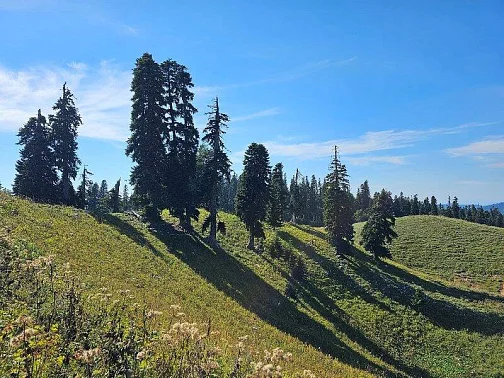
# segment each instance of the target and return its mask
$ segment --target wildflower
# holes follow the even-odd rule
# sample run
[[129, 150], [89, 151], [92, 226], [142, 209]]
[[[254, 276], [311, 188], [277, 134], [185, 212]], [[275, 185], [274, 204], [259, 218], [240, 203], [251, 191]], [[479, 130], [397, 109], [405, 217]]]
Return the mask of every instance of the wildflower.
[[74, 358], [77, 360], [86, 364], [90, 364], [94, 362], [95, 357], [97, 357], [101, 352], [100, 348], [97, 348], [99, 347], [87, 350], [79, 350], [74, 354]]
[[143, 360], [147, 357], [148, 352], [145, 350], [141, 350], [141, 351], [137, 353], [136, 358], [136, 359], [140, 361]]
[[249, 336], [247, 335], [243, 336], [242, 336], [238, 338], [238, 340], [243, 342], [247, 340]]
[[26, 328], [26, 329], [22, 331], [19, 335], [15, 336], [11, 339], [9, 343], [11, 347], [16, 348], [23, 342], [27, 341], [28, 340], [32, 337], [36, 335], [38, 332], [36, 329], [32, 328]]
[[177, 311], [181, 310], [181, 307], [178, 305], [170, 305], [170, 309], [175, 310], [173, 311]]

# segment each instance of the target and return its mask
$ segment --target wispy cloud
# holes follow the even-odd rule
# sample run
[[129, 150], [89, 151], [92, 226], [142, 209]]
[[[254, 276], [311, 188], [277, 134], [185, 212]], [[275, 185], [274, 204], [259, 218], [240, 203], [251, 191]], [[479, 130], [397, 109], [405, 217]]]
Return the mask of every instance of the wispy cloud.
[[277, 115], [280, 114], [280, 110], [277, 108], [269, 108], [271, 109], [267, 109], [256, 112], [248, 115], [231, 117], [230, 121], [233, 122], [238, 122], [252, 120], [259, 118]]
[[366, 166], [370, 165], [374, 163], [383, 163], [395, 165], [404, 165], [408, 164], [407, 156], [361, 156], [359, 157], [347, 157], [346, 159], [349, 163], [353, 165]]
[[446, 152], [452, 156], [456, 157], [465, 156], [476, 156], [486, 154], [504, 154], [504, 136], [496, 136], [479, 141], [471, 143], [465, 146], [447, 149]]
[[326, 59], [314, 62], [311, 62], [301, 66], [273, 75], [269, 77], [253, 81], [232, 84], [205, 86], [196, 86], [194, 89], [196, 95], [214, 95], [225, 90], [249, 87], [270, 83], [293, 81], [314, 73], [326, 69], [348, 65], [358, 58], [354, 56], [342, 60]]
[[131, 72], [118, 69], [110, 62], [102, 62], [99, 67], [90, 67], [82, 63], [75, 62], [63, 67], [33, 67], [17, 71], [8, 70], [0, 66], [0, 131], [17, 131], [40, 107], [45, 115], [52, 111], [52, 107], [60, 95], [62, 85], [66, 81], [69, 87], [76, 97], [76, 104], [83, 118], [83, 125], [79, 130], [79, 135], [88, 137], [123, 141], [129, 136], [130, 92]]
[[[471, 128], [480, 127], [486, 125], [495, 124], [496, 122], [477, 123], [473, 122], [455, 126], [448, 128], [435, 128], [424, 130], [387, 130], [375, 132], [368, 132], [356, 138], [348, 139], [334, 139], [325, 141], [309, 143], [284, 143], [276, 141], [268, 141], [264, 142], [271, 154], [280, 156], [295, 157], [302, 160], [307, 160], [320, 158], [324, 158], [333, 154], [335, 145], [337, 145], [341, 154], [349, 156], [353, 155], [366, 154], [374, 152], [404, 148], [412, 146], [417, 142], [423, 140], [439, 135], [456, 133]], [[354, 164], [367, 164], [373, 161], [378, 162], [387, 162], [393, 164], [406, 164], [406, 157], [402, 156], [379, 156], [369, 157], [354, 158]]]

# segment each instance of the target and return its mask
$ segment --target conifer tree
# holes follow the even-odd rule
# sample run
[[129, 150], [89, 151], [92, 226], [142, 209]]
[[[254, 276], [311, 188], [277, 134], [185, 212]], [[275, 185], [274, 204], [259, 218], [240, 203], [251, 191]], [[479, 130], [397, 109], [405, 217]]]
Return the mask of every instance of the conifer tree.
[[131, 171], [130, 182], [135, 188], [136, 197], [146, 209], [148, 216], [159, 220], [159, 211], [164, 208], [166, 204], [164, 178], [167, 170], [166, 161], [166, 155], [163, 137], [165, 130], [165, 102], [162, 71], [157, 63], [153, 60], [152, 55], [145, 53], [141, 58], [137, 59], [133, 74], [131, 89], [133, 93], [130, 130], [131, 134], [127, 142], [126, 155], [131, 157], [135, 164]]
[[111, 211], [111, 212], [116, 213], [120, 211], [121, 198], [120, 193], [120, 187], [121, 179], [119, 179], [114, 186], [109, 192], [109, 207]]
[[457, 219], [460, 218], [460, 207], [458, 203], [458, 199], [455, 195], [451, 206], [452, 214], [452, 216]]
[[123, 212], [130, 210], [130, 198], [127, 184], [124, 184], [123, 188], [122, 199], [122, 211], [125, 211]]
[[426, 197], [423, 202], [422, 206], [422, 210], [421, 213], [424, 214], [430, 214], [431, 212], [431, 205], [428, 197]]
[[51, 140], [57, 169], [61, 172], [60, 183], [62, 197], [60, 198], [64, 204], [71, 205], [75, 204], [75, 192], [71, 180], [75, 179], [80, 161], [77, 155], [78, 144], [76, 139], [78, 134], [77, 129], [82, 123], [80, 115], [75, 105], [74, 96], [67, 87], [65, 82], [62, 89], [62, 95], [53, 107], [55, 114], [49, 116], [51, 131]]
[[289, 207], [291, 214], [291, 223], [297, 223], [301, 217], [302, 204], [300, 184], [300, 181], [302, 181], [302, 176], [297, 168], [296, 172], [291, 180], [289, 193], [290, 191]]
[[361, 233], [362, 237], [361, 242], [365, 249], [373, 253], [375, 259], [379, 259], [382, 257], [392, 257], [386, 245], [392, 242], [393, 238], [397, 238], [397, 233], [392, 229], [395, 224], [395, 218], [393, 212], [393, 201], [390, 193], [384, 189], [379, 193], [376, 193], [374, 197], [370, 216], [363, 228]]
[[235, 199], [237, 191], [238, 182], [238, 178], [236, 174], [233, 174], [229, 182], [224, 181], [220, 187], [219, 202], [219, 208], [224, 211], [230, 213], [235, 213]]
[[420, 207], [417, 194], [415, 194], [411, 203], [411, 215], [419, 215], [420, 213]]
[[264, 238], [264, 233], [261, 221], [266, 217], [266, 210], [269, 198], [269, 178], [270, 174], [269, 157], [267, 149], [261, 144], [252, 143], [246, 150], [243, 164], [244, 170], [239, 180], [238, 189], [236, 200], [236, 206], [237, 214], [244, 223], [249, 233], [248, 249], [254, 249], [254, 237]]
[[277, 163], [274, 167], [272, 171], [271, 179], [270, 200], [268, 208], [267, 217], [267, 222], [274, 227], [278, 227], [281, 226], [283, 219], [283, 215], [286, 204], [286, 194], [284, 189], [283, 168], [283, 163]]
[[102, 180], [100, 187], [99, 194], [99, 198], [107, 198], [109, 193], [107, 181], [106, 180]]
[[77, 207], [83, 209], [87, 209], [88, 205], [88, 194], [90, 190], [90, 186], [92, 185], [92, 181], [88, 177], [94, 174], [86, 169], [88, 168], [84, 164], [81, 183], [78, 188], [77, 193]]
[[438, 209], [437, 200], [435, 196], [431, 196], [431, 214], [434, 215], [438, 215]]
[[58, 178], [56, 173], [54, 155], [50, 147], [50, 132], [46, 124], [46, 120], [39, 109], [37, 117], [31, 117], [25, 125], [20, 129], [18, 135], [20, 141], [16, 144], [24, 146], [20, 152], [20, 158], [16, 163], [16, 174], [13, 186], [13, 192], [18, 195], [22, 195], [41, 202], [53, 202], [57, 200], [56, 191]]
[[95, 211], [98, 205], [100, 198], [100, 188], [98, 184], [99, 183], [91, 183], [90, 188], [90, 190], [88, 196], [88, 204], [87, 202], [88, 210], [91, 212]]
[[211, 148], [210, 154], [206, 162], [204, 169], [204, 181], [209, 200], [208, 205], [209, 215], [203, 224], [209, 224], [210, 228], [209, 238], [211, 242], [216, 242], [217, 225], [217, 215], [219, 188], [222, 181], [225, 180], [229, 182], [230, 178], [230, 169], [231, 163], [226, 153], [222, 137], [225, 132], [226, 124], [229, 120], [228, 116], [220, 111], [219, 106], [218, 98], [216, 97], [213, 104], [208, 107], [212, 110], [207, 113], [208, 117], [208, 123], [204, 130], [203, 141], [207, 143]]
[[193, 86], [192, 79], [185, 66], [179, 64], [173, 60], [167, 60], [161, 64], [163, 78], [165, 103], [167, 108], [164, 128], [162, 133], [167, 152], [167, 167], [165, 177], [165, 182], [167, 198], [167, 204], [171, 212], [180, 219], [180, 223], [190, 227], [191, 217], [197, 218], [198, 214], [195, 201], [196, 195], [196, 157], [198, 149], [198, 133], [193, 121], [193, 115], [198, 111], [192, 104], [194, 94], [190, 91]]
[[350, 188], [346, 166], [340, 162], [336, 145], [334, 155], [330, 168], [330, 172], [326, 177], [324, 192], [324, 221], [329, 240], [339, 254], [345, 253], [348, 249], [349, 243], [353, 242], [353, 197], [350, 192]]

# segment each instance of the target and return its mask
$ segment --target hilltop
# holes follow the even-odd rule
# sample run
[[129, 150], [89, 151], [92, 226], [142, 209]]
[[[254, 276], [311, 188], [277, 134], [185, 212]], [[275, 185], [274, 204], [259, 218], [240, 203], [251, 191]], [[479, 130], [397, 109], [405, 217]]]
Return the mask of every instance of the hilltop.
[[[398, 219], [399, 239], [391, 251], [397, 261], [377, 262], [357, 247], [349, 257], [338, 257], [327, 243], [323, 229], [287, 224], [275, 230], [267, 229], [262, 254], [246, 250], [247, 232], [237, 217], [220, 212], [219, 219], [227, 222], [227, 236], [219, 236], [221, 247], [210, 247], [199, 233], [200, 225], [196, 225], [194, 233], [186, 233], [174, 226], [172, 218], [165, 211], [162, 223], [147, 225], [126, 214], [110, 214], [100, 223], [85, 212], [67, 207], [36, 204], [0, 193], [0, 227], [16, 239], [32, 243], [45, 253], [54, 255], [58, 263], [69, 263], [89, 294], [106, 285], [111, 291], [129, 289], [136, 300], [163, 312], [160, 322], [168, 321], [171, 304], [180, 305], [188, 317], [201, 324], [211, 322], [229, 348], [224, 352], [232, 360], [232, 347], [241, 336], [249, 335], [247, 342], [257, 353], [277, 347], [293, 353], [294, 359], [286, 374], [310, 368], [318, 377], [384, 376], [436, 377], [496, 376], [504, 371], [504, 299], [490, 282], [491, 277], [502, 274], [496, 262], [503, 260], [497, 248], [504, 230], [472, 224], [476, 229], [462, 229], [464, 233], [446, 237], [451, 230], [466, 226], [437, 216], [436, 225], [426, 224], [422, 229], [420, 221], [430, 217], [407, 217]], [[445, 246], [446, 253], [453, 253], [454, 246], [447, 242], [464, 243], [467, 266], [463, 270], [470, 279], [481, 283], [476, 290], [464, 287], [440, 264], [447, 261], [446, 254], [421, 252]], [[430, 230], [432, 248], [421, 250], [411, 239]], [[292, 262], [301, 260], [303, 277], [295, 279], [292, 274]], [[484, 245], [476, 236], [483, 232], [488, 237]]]

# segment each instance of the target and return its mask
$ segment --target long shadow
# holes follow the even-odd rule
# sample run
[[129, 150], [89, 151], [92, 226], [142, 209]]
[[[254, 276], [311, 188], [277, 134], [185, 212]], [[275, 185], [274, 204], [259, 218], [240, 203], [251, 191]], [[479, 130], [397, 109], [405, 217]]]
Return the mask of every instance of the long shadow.
[[[306, 244], [297, 238], [286, 232], [282, 231], [278, 231], [277, 234], [279, 238], [293, 245], [298, 249], [303, 251], [307, 257], [315, 262], [325, 270], [328, 278], [330, 278], [334, 281], [341, 284], [354, 296], [359, 296], [367, 302], [377, 306], [381, 309], [389, 312], [392, 310], [388, 306], [371, 295], [356, 280], [352, 279], [347, 275], [343, 273], [340, 267], [336, 266], [335, 262], [318, 253], [314, 247]], [[353, 264], [352, 260], [347, 260], [345, 263]]]
[[398, 376], [394, 372], [380, 366], [350, 348], [334, 335], [329, 329], [298, 310], [296, 306], [276, 289], [267, 283], [250, 269], [219, 247], [207, 245], [196, 233], [190, 234], [166, 235], [163, 231], [164, 226], [160, 224], [155, 226], [158, 238], [167, 246], [169, 251], [174, 254], [218, 289], [234, 299], [243, 306], [271, 325], [328, 354], [347, 364], [381, 375], [390, 376]]
[[354, 258], [357, 263], [354, 268], [356, 273], [365, 280], [377, 291], [397, 302], [413, 309], [427, 317], [435, 324], [445, 329], [467, 330], [485, 335], [495, 335], [504, 334], [504, 316], [493, 312], [484, 312], [469, 308], [462, 307], [448, 301], [433, 298], [409, 284], [402, 281], [398, 275], [397, 268], [390, 265], [385, 262], [375, 262], [368, 256], [356, 250]]
[[504, 303], [504, 297], [482, 292], [467, 290], [446, 286], [440, 283], [425, 280], [391, 264], [387, 264], [384, 262], [382, 266], [386, 272], [394, 276], [399, 277], [404, 281], [422, 287], [425, 291], [436, 292], [446, 296], [455, 297], [461, 299], [481, 301], [482, 300], [492, 300]]
[[296, 223], [289, 223], [289, 225], [298, 229], [302, 231], [310, 234], [319, 238], [326, 239], [327, 237], [327, 235], [322, 232], [307, 226], [295, 224]]
[[[370, 339], [361, 331], [352, 325], [352, 320], [347, 314], [335, 305], [334, 300], [327, 295], [319, 288], [306, 280], [295, 281], [283, 268], [276, 267], [284, 278], [288, 280], [295, 289], [296, 299], [301, 300], [327, 320], [339, 331], [374, 355], [378, 357], [401, 372], [414, 377], [422, 377], [427, 378], [431, 377], [430, 373], [419, 367], [415, 366], [411, 367], [406, 365], [392, 356], [383, 348]], [[268, 263], [273, 264], [273, 262], [265, 259]]]

